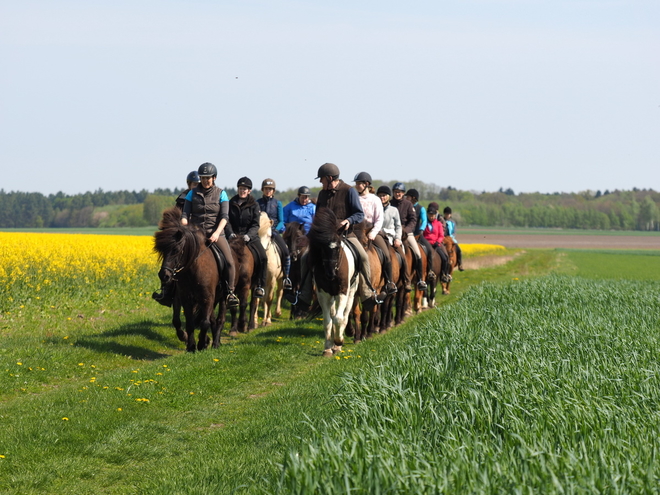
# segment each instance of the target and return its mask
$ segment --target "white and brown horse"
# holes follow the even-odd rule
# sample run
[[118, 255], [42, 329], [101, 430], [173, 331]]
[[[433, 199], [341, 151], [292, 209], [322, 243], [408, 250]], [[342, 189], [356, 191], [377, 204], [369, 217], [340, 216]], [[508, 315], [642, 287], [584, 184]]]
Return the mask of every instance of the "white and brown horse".
[[309, 266], [316, 286], [317, 296], [323, 315], [323, 325], [325, 332], [325, 341], [324, 356], [331, 356], [340, 352], [344, 342], [344, 332], [357, 288], [359, 279], [357, 275], [355, 255], [338, 233], [338, 222], [334, 212], [328, 208], [322, 208], [317, 211], [309, 233]]

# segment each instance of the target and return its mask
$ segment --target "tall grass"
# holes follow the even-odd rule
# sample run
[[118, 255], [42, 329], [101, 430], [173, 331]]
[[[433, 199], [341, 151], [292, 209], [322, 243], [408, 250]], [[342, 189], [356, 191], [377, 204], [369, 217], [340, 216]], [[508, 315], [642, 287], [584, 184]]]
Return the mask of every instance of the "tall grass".
[[382, 365], [346, 375], [337, 398], [342, 414], [315, 426], [315, 433], [287, 455], [279, 477], [268, 491], [282, 493], [490, 493], [585, 492], [634, 493], [657, 491], [660, 487], [657, 454], [660, 425], [660, 284], [656, 282], [611, 282], [551, 277], [500, 285], [484, 284], [467, 292], [459, 302], [439, 312], [404, 343], [393, 345], [391, 355]]

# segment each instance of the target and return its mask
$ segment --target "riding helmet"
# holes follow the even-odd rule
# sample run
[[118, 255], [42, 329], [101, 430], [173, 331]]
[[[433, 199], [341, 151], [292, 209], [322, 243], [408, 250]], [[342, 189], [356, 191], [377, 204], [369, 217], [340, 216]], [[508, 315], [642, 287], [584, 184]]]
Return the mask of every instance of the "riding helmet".
[[199, 183], [200, 182], [200, 178], [198, 172], [196, 171], [191, 171], [187, 176], [187, 180], [186, 178], [187, 183], [195, 182]]
[[301, 186], [298, 190], [297, 194], [300, 196], [301, 195], [307, 195], [307, 196], [311, 195], [311, 193], [310, 189], [306, 186]]
[[324, 163], [318, 170], [316, 180], [324, 177], [331, 176], [334, 178], [338, 178], [340, 174], [339, 168], [335, 164], [331, 163]]
[[253, 185], [251, 180], [247, 177], [242, 177], [238, 180], [237, 185], [237, 187], [243, 186], [246, 187], [251, 190]]
[[269, 187], [275, 189], [276, 189], [276, 184], [274, 180], [269, 178], [262, 180], [261, 190], [262, 189], [263, 191], [264, 188]]
[[431, 202], [428, 207], [427, 210], [427, 214], [429, 215], [433, 214], [437, 214], [439, 210], [439, 206], [438, 203], [434, 202]]
[[396, 182], [392, 187], [393, 192], [394, 191], [396, 190], [405, 191], [406, 189], [404, 184], [400, 182]]
[[216, 166], [211, 163], [207, 162], [199, 166], [198, 171], [199, 178], [204, 177], [217, 177], [217, 170]]
[[419, 199], [419, 192], [415, 189], [410, 189], [404, 194], [412, 198]]
[[452, 209], [448, 206], [444, 208], [443, 213], [446, 214], [450, 214], [452, 213]]
[[390, 196], [392, 196], [392, 192], [389, 186], [385, 185], [381, 185], [378, 189], [376, 194], [378, 195], [382, 194], [386, 194]]
[[369, 173], [365, 172], [359, 172], [354, 178], [354, 182], [366, 182], [370, 184], [372, 183], [372, 179]]

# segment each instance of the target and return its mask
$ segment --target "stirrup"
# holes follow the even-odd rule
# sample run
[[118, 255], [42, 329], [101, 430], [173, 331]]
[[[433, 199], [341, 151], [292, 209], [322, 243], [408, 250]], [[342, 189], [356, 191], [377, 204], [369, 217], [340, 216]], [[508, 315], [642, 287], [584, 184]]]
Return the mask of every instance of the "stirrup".
[[437, 278], [435, 272], [431, 271], [429, 271], [427, 275], [427, 279], [434, 280]]
[[171, 307], [173, 303], [173, 298], [169, 296], [166, 295], [165, 291], [160, 290], [162, 291], [160, 292], [153, 292], [152, 295], [152, 299], [153, 299], [160, 304], [165, 306], [167, 307]]
[[265, 290], [262, 288], [264, 287], [258, 286], [254, 291], [254, 296], [258, 298], [261, 298], [265, 296]]
[[398, 290], [396, 286], [393, 282], [389, 281], [385, 286], [385, 290], [388, 296], [389, 295], [394, 294], [398, 292]]
[[287, 277], [283, 279], [283, 289], [286, 290], [292, 290], [292, 283], [289, 277]]
[[241, 303], [240, 302], [238, 298], [233, 291], [229, 291], [229, 293], [227, 296], [226, 300], [229, 307], [233, 307], [237, 306]]
[[421, 279], [417, 284], [417, 289], [423, 291], [427, 289], [427, 285], [425, 281], [421, 281]]

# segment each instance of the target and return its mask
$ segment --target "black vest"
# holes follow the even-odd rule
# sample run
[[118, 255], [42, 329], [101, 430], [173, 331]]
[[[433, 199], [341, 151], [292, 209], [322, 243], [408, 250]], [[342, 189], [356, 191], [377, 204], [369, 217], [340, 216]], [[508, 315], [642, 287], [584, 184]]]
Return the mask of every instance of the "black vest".
[[191, 222], [204, 230], [207, 234], [211, 234], [218, 226], [220, 219], [220, 198], [222, 190], [214, 185], [208, 189], [203, 189], [199, 184], [193, 191], [192, 199]]

